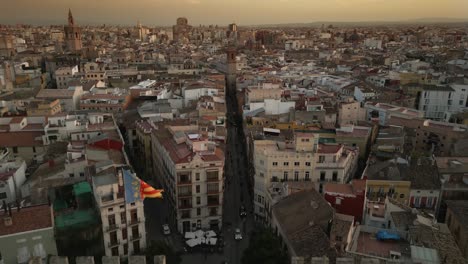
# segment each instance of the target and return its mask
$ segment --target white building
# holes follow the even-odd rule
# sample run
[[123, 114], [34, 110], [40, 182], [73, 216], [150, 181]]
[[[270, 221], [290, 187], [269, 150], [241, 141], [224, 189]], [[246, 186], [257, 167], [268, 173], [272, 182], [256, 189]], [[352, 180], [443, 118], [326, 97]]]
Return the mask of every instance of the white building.
[[425, 114], [425, 118], [436, 120], [448, 120], [451, 114], [457, 113], [467, 109], [468, 93], [468, 85], [463, 85], [453, 84], [449, 86], [425, 86], [419, 97], [418, 109], [423, 111]]
[[143, 204], [142, 200], [137, 200], [131, 203], [126, 202], [123, 185], [124, 184], [122, 172], [123, 168], [102, 168], [96, 167], [97, 174], [92, 176], [92, 183], [95, 201], [100, 212], [102, 226], [104, 247], [106, 256], [126, 256], [141, 253], [146, 247], [146, 241], [145, 218]]
[[153, 163], [155, 174], [155, 180], [159, 182], [165, 190], [164, 194], [170, 205], [169, 220], [177, 226], [177, 230], [181, 233], [198, 229], [211, 229], [220, 230], [222, 226], [222, 206], [224, 186], [224, 153], [214, 142], [198, 133], [198, 126], [172, 126], [165, 128], [154, 129], [151, 135]]
[[266, 115], [278, 115], [282, 114], [289, 113], [291, 109], [295, 109], [295, 101], [284, 101], [280, 99], [266, 99], [262, 101], [264, 102], [253, 102], [244, 107], [244, 114], [248, 114], [249, 113], [260, 109], [264, 109]]
[[364, 46], [371, 49], [382, 49], [382, 40], [381, 40], [370, 38], [364, 40]]
[[182, 92], [182, 93], [184, 100], [185, 106], [187, 106], [190, 101], [196, 101], [202, 96], [214, 96], [219, 94], [219, 90], [215, 87], [210, 84], [205, 83], [201, 82], [195, 82], [197, 83], [192, 83], [187, 85], [183, 87]]
[[0, 162], [0, 203], [4, 201], [8, 204], [16, 201], [19, 199], [21, 199], [20, 188], [26, 180], [25, 172], [26, 170], [26, 162], [20, 158], [16, 158], [15, 160], [7, 161], [5, 160]]
[[354, 96], [357, 101], [362, 103], [363, 102], [369, 100], [375, 99], [376, 97], [376, 95], [375, 91], [367, 87], [363, 87], [355, 86], [354, 89]]
[[393, 116], [398, 117], [409, 119], [416, 118], [424, 118], [424, 112], [416, 109], [398, 106], [393, 105], [385, 103], [379, 103], [367, 102], [364, 106], [366, 113], [366, 121], [378, 121], [379, 125], [383, 126], [387, 125], [387, 121]]
[[63, 67], [59, 68], [55, 71], [55, 75], [57, 87], [59, 89], [66, 89], [68, 86], [68, 82], [73, 79], [75, 75], [79, 72], [78, 67], [78, 65], [74, 66], [68, 67]]

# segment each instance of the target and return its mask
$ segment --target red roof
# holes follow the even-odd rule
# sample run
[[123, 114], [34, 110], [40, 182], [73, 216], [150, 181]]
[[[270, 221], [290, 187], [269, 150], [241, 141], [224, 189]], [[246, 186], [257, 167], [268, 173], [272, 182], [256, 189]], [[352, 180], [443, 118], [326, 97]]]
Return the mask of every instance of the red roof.
[[6, 132], [0, 133], [0, 146], [7, 147], [26, 147], [39, 146], [43, 145], [43, 143], [41, 137], [43, 136], [43, 132], [37, 131], [24, 131], [22, 132]]
[[51, 210], [48, 205], [40, 205], [36, 206], [21, 208], [19, 212], [15, 209], [12, 209], [12, 226], [6, 226], [2, 223], [0, 226], [0, 236], [8, 235], [13, 234], [41, 229], [47, 228], [53, 226], [52, 219]]
[[342, 145], [336, 145], [320, 144], [319, 146], [318, 153], [330, 154], [337, 153], [342, 147]]

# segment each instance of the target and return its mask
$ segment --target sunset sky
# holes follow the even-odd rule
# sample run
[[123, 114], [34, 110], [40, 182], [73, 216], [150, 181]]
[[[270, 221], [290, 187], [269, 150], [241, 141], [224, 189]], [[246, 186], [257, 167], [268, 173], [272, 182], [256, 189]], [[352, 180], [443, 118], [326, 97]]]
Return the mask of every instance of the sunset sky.
[[0, 23], [14, 24], [19, 23], [48, 24], [61, 24], [66, 23], [68, 8], [71, 8], [77, 23], [82, 24], [135, 24], [140, 19], [143, 24], [152, 25], [173, 25], [177, 17], [183, 16], [188, 18], [190, 24], [194, 25], [203, 24], [215, 24], [224, 25], [234, 22], [240, 25], [313, 22], [322, 21], [395, 21], [422, 18], [463, 18], [468, 19], [468, 0], [229, 0], [85, 0], [0, 0]]

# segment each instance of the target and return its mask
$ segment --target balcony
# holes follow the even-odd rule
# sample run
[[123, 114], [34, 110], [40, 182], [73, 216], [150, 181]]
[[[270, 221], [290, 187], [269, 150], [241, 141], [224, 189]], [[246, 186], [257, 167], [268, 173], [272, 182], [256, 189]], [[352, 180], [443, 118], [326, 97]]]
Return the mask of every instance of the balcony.
[[182, 211], [181, 213], [181, 217], [182, 219], [186, 219], [191, 218], [190, 210], [186, 210], [188, 211]]
[[220, 182], [219, 177], [207, 177], [206, 182], [219, 182], [219, 180]]
[[181, 192], [177, 195], [180, 197], [188, 197], [192, 196], [192, 192]]
[[128, 223], [129, 226], [136, 225], [142, 222], [140, 218], [133, 218], [135, 219], [130, 219]]
[[106, 232], [109, 232], [119, 229], [119, 226], [117, 224], [113, 224], [106, 227]]
[[210, 206], [218, 206], [220, 205], [219, 200], [208, 200], [208, 201], [207, 205]]
[[217, 190], [207, 190], [207, 194], [216, 194], [220, 193], [219, 189], [215, 189]]
[[137, 233], [139, 234], [132, 234], [131, 238], [130, 236], [130, 241], [138, 240], [142, 238], [142, 237], [141, 233]]
[[192, 181], [188, 179], [184, 180], [180, 180], [179, 178], [179, 182], [178, 180], [177, 185], [191, 185], [192, 183]]
[[179, 204], [179, 207], [177, 208], [182, 209], [191, 209], [192, 208], [192, 204]]
[[114, 247], [120, 245], [120, 241], [116, 240], [115, 241], [111, 241], [108, 243], [108, 247]]

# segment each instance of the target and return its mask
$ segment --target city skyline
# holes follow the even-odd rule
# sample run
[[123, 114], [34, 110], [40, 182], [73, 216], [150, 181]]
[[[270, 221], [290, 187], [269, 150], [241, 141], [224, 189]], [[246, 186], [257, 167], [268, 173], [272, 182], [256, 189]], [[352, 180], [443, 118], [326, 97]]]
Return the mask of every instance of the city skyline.
[[[0, 23], [7, 24], [63, 24], [67, 21], [65, 15], [69, 8], [73, 11], [77, 23], [84, 25], [97, 24], [133, 25], [139, 20], [142, 24], [164, 26], [173, 25], [177, 17], [187, 17], [191, 25], [206, 24], [226, 25], [233, 22], [242, 25], [250, 25], [323, 22], [397, 22], [401, 21], [450, 19], [461, 20], [468, 16], [468, 1], [458, 0], [449, 0], [445, 1], [435, 0], [424, 1], [420, 0], [405, 1], [401, 0], [336, 0], [328, 1], [308, 0], [280, 0], [268, 2], [264, 0], [241, 0], [234, 3], [230, 1], [198, 0], [179, 0], [168, 2], [160, 0], [113, 1], [105, 0], [97, 3], [87, 0], [74, 3], [70, 3], [53, 0], [47, 0], [39, 2], [28, 0], [22, 0], [2, 4]], [[265, 11], [269, 11], [269, 16], [258, 15]]]

